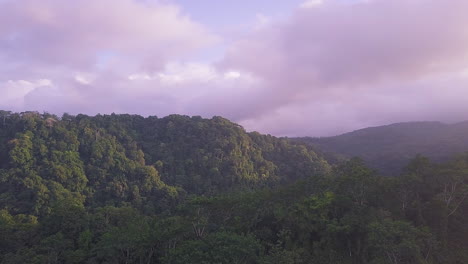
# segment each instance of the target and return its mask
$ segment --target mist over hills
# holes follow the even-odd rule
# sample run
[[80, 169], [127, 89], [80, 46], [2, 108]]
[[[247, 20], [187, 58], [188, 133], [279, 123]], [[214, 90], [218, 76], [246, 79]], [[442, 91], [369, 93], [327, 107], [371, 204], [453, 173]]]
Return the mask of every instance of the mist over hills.
[[419, 154], [427, 157], [435, 161], [444, 161], [456, 154], [468, 151], [468, 121], [451, 124], [447, 124], [440, 122], [413, 122], [397, 123], [383, 126], [371, 127], [362, 129], [336, 136], [331, 137], [311, 138], [313, 137], [294, 138], [293, 140], [306, 143], [314, 146], [321, 151], [338, 159], [343, 158], [348, 158], [356, 156], [365, 160], [366, 164], [373, 168], [377, 169], [382, 173], [388, 175], [397, 175], [408, 161]]

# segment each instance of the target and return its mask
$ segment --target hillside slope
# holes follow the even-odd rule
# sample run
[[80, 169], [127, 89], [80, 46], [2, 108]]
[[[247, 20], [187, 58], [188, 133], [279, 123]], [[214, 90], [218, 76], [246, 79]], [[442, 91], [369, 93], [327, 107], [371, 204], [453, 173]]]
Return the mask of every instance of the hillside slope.
[[436, 161], [442, 161], [446, 160], [457, 153], [468, 151], [468, 122], [463, 122], [455, 124], [446, 124], [438, 122], [408, 122], [376, 127], [367, 128], [337, 136], [320, 138], [296, 138], [295, 140], [313, 145], [318, 149], [326, 153], [334, 153], [346, 158], [356, 156], [364, 159], [369, 166], [379, 170], [385, 174], [398, 174], [403, 166], [412, 158], [419, 154], [426, 156]]
[[112, 205], [116, 206], [129, 205], [147, 210], [163, 210], [177, 200], [189, 195], [213, 195], [225, 192], [255, 189], [261, 187], [274, 186], [328, 171], [328, 163], [307, 147], [290, 144], [287, 140], [253, 133], [249, 134], [240, 126], [220, 117], [210, 119], [173, 115], [164, 118], [150, 117], [146, 118], [135, 115], [100, 115], [93, 117], [82, 115], [75, 116], [65, 115], [61, 117], [33, 112], [19, 114], [2, 112], [0, 130], [0, 208], [11, 208], [16, 213], [47, 214], [50, 207], [55, 201], [70, 197], [89, 206]]

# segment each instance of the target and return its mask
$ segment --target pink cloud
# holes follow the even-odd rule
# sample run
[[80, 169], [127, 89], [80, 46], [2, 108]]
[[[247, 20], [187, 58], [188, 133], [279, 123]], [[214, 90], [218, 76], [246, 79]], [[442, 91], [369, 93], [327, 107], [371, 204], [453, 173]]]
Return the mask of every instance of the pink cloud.
[[99, 55], [106, 52], [110, 52], [124, 59], [128, 64], [148, 68], [159, 68], [169, 59], [177, 58], [217, 41], [217, 37], [211, 34], [201, 25], [193, 21], [187, 16], [181, 13], [179, 8], [175, 5], [141, 2], [130, 0], [87, 0], [73, 1], [51, 0], [17, 0], [0, 2], [0, 55], [7, 60], [13, 60], [17, 63], [34, 63], [52, 68], [57, 67], [64, 67], [76, 69], [88, 69], [95, 66]]
[[[123, 0], [91, 0], [73, 1], [51, 0], [8, 0], [0, 3], [0, 57], [4, 63], [0, 67], [0, 89], [22, 104], [14, 109], [96, 114], [114, 112], [161, 116], [174, 113], [205, 116], [222, 115], [242, 124], [248, 129], [279, 135], [330, 135], [362, 127], [402, 121], [423, 120], [459, 121], [468, 118], [468, 73], [468, 31], [467, 0], [444, 1], [432, 0], [378, 0], [347, 3], [335, 0], [328, 0], [309, 8], [299, 8], [287, 19], [269, 21], [246, 36], [239, 36], [228, 48], [224, 58], [214, 64], [186, 61], [219, 40], [204, 26], [192, 20], [174, 5], [158, 2]], [[41, 79], [50, 79], [53, 85], [37, 87], [13, 88], [22, 80], [32, 84]], [[11, 108], [12, 104], [0, 99], [0, 108]]]
[[[467, 67], [468, 51], [468, 16], [464, 13], [468, 8], [468, 2], [461, 0], [450, 1], [422, 0], [365, 1], [352, 4], [344, 4], [331, 0], [319, 6], [298, 9], [288, 21], [274, 24], [238, 42], [230, 48], [220, 67], [245, 69], [266, 82], [268, 98], [260, 98], [252, 113], [258, 114], [242, 122], [249, 127], [278, 134], [301, 135], [309, 134], [318, 135], [335, 133], [383, 122], [397, 122], [411, 118], [418, 119], [460, 120], [468, 118], [468, 112], [461, 111], [465, 106], [458, 98], [468, 99], [467, 78], [458, 78], [460, 71]], [[446, 82], [436, 81], [440, 76], [445, 76]], [[296, 123], [297, 115], [302, 117]], [[334, 124], [344, 124], [342, 128]]]

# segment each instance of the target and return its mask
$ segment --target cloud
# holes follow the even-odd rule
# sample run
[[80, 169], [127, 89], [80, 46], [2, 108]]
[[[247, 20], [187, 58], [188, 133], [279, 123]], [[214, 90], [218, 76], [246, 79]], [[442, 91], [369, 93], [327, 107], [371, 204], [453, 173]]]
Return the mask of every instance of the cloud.
[[[420, 119], [459, 120], [468, 119], [465, 104], [456, 98], [468, 98], [467, 80], [458, 78], [460, 72], [467, 67], [468, 51], [468, 19], [463, 10], [468, 10], [468, 2], [461, 0], [446, 2], [432, 0], [396, 1], [374, 0], [345, 4], [338, 1], [330, 1], [319, 8], [299, 8], [288, 21], [275, 24], [239, 41], [230, 48], [221, 67], [242, 69], [262, 79], [268, 88], [268, 98], [259, 98], [257, 104], [251, 109], [252, 117], [241, 122], [248, 127], [281, 135], [326, 135], [384, 122], [398, 122], [409, 118]], [[444, 82], [436, 81], [442, 77], [448, 79]]]
[[[138, 113], [141, 104], [147, 106], [145, 113], [158, 114], [158, 104], [170, 109], [169, 105], [153, 101], [168, 99], [158, 94], [163, 81], [144, 84], [151, 87], [144, 87], [128, 79], [131, 74], [144, 72], [167, 74], [160, 77], [169, 82], [177, 77], [175, 72], [166, 72], [167, 65], [175, 65], [169, 62], [184, 58], [219, 42], [219, 37], [213, 34], [204, 26], [194, 21], [176, 5], [164, 2], [124, 0], [87, 0], [73, 1], [51, 0], [8, 0], [0, 2], [0, 78], [0, 107], [19, 111], [26, 110], [51, 111], [59, 114], [65, 112], [96, 114], [123, 111]], [[48, 79], [54, 85], [43, 85], [38, 79]], [[135, 99], [141, 101], [129, 101]]]
[[140, 2], [129, 0], [87, 0], [73, 1], [51, 0], [17, 0], [13, 1], [0, 2], [0, 56], [5, 60], [19, 64], [17, 68], [25, 68], [23, 64], [33, 63], [38, 66], [53, 68], [62, 67], [83, 70], [93, 69], [99, 62], [99, 58], [106, 54], [116, 60], [124, 61], [128, 67], [138, 67], [156, 69], [163, 66], [168, 59], [176, 58], [217, 41], [217, 37], [209, 33], [205, 27], [194, 22], [187, 16], [182, 14], [178, 6], [160, 3]]
[[393, 81], [375, 84], [371, 87], [363, 86], [359, 88], [349, 89], [344, 88], [335, 90], [314, 100], [285, 104], [259, 118], [246, 119], [241, 123], [253, 130], [266, 131], [277, 135], [300, 136], [318, 136], [335, 135], [370, 126], [384, 125], [397, 122], [418, 121], [430, 121], [439, 120], [451, 123], [468, 119], [468, 104], [465, 103], [467, 98], [468, 77], [453, 73], [429, 77], [415, 81], [402, 82], [398, 81]]
[[312, 8], [322, 5], [324, 2], [324, 0], [306, 0], [308, 1], [304, 1], [300, 6], [302, 8]]
[[468, 73], [468, 31], [467, 0], [442, 1], [434, 0], [306, 1], [287, 18], [276, 19], [262, 15], [257, 16], [259, 23], [253, 26], [250, 33], [238, 35], [224, 44], [230, 43], [223, 58], [213, 63], [190, 60], [223, 41], [211, 33], [208, 25], [201, 25], [194, 21], [177, 6], [164, 1], [102, 0], [63, 1], [59, 0], [8, 0], [0, 2], [0, 90], [4, 95], [0, 100], [0, 108], [93, 114], [114, 112], [164, 116], [173, 113], [206, 116], [221, 115], [240, 123], [248, 129], [279, 135], [331, 135], [367, 126], [403, 121], [424, 120], [458, 121], [468, 118]]
[[51, 86], [52, 82], [46, 79], [42, 79], [40, 80], [31, 81], [21, 80], [9, 80], [0, 84], [1, 91], [0, 104], [1, 105], [10, 109], [16, 110], [24, 108], [24, 97], [30, 92], [40, 87]]
[[163, 116], [175, 113], [191, 115], [201, 115], [207, 117], [215, 115], [221, 115], [236, 120], [250, 116], [249, 112], [240, 110], [239, 102], [255, 104], [255, 98], [245, 99], [246, 94], [254, 95], [261, 85], [258, 80], [249, 74], [239, 71], [221, 71], [208, 64], [194, 63], [170, 62], [162, 70], [154, 72], [143, 72], [131, 73], [126, 76], [109, 72], [105, 72], [91, 77], [81, 73], [69, 78], [62, 78], [49, 87], [33, 87], [20, 95], [25, 98], [24, 108], [43, 110], [56, 113], [66, 112], [74, 114], [81, 113], [91, 114], [102, 113], [131, 113]]

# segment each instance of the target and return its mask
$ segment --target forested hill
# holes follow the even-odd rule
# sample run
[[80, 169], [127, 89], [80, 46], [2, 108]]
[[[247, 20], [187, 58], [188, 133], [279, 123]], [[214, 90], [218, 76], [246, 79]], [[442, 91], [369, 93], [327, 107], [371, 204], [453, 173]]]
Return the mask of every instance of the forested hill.
[[438, 122], [416, 122], [400, 123], [384, 126], [367, 128], [337, 136], [320, 138], [296, 138], [295, 140], [313, 145], [319, 150], [336, 159], [335, 153], [338, 157], [347, 158], [356, 156], [365, 160], [367, 165], [378, 170], [382, 173], [388, 175], [396, 175], [400, 173], [402, 168], [407, 164], [409, 160], [420, 154], [430, 158], [435, 161], [446, 161], [454, 155], [460, 153], [468, 151], [468, 121], [455, 124], [446, 124]]
[[3, 111], [0, 115], [0, 165], [1, 187], [0, 208], [11, 208], [11, 212], [42, 214], [47, 213], [53, 201], [68, 197], [74, 197], [86, 205], [100, 206], [105, 205], [121, 206], [127, 204], [137, 207], [145, 207], [150, 210], [171, 204], [154, 202], [164, 200], [176, 200], [188, 195], [212, 195], [226, 192], [251, 189], [287, 183], [316, 174], [323, 173], [329, 169], [327, 163], [310, 149], [304, 146], [289, 144], [286, 140], [254, 133], [249, 134], [240, 126], [220, 117], [210, 119], [173, 115], [164, 118], [150, 117], [146, 118], [136, 115], [100, 115], [93, 117], [83, 115], [73, 116], [65, 114], [61, 117], [33, 112], [21, 113], [11, 113]]
[[209, 119], [174, 115], [162, 118], [127, 115], [87, 116], [83, 115], [58, 117], [49, 114], [0, 112], [0, 264], [115, 264], [312, 264], [316, 263], [341, 264], [468, 264], [468, 154], [457, 156], [443, 164], [436, 164], [423, 157], [417, 157], [405, 166], [404, 173], [396, 177], [383, 177], [365, 166], [361, 160], [353, 159], [331, 166], [308, 146], [256, 133], [246, 133], [243, 128], [221, 117]]

